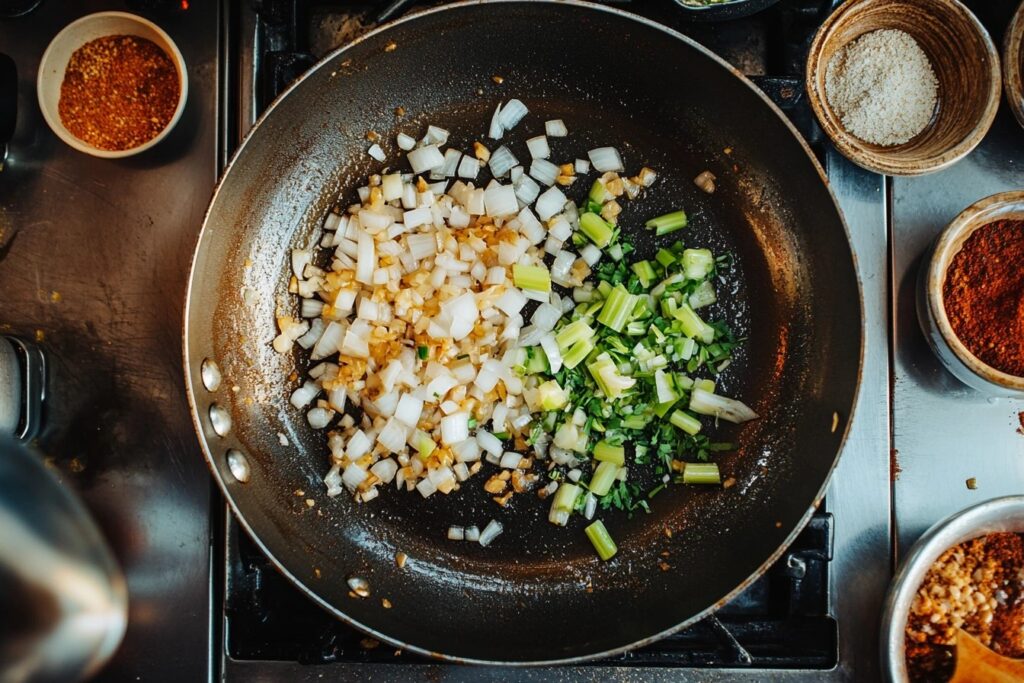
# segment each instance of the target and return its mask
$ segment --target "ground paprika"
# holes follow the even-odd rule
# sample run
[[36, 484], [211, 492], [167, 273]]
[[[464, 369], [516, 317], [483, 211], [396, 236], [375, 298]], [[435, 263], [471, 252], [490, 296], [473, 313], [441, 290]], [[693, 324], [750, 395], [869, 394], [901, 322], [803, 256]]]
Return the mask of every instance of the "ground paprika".
[[1024, 220], [1001, 220], [981, 226], [964, 243], [949, 265], [943, 289], [944, 305], [954, 333], [972, 353], [988, 365], [1012, 375], [1024, 376]]

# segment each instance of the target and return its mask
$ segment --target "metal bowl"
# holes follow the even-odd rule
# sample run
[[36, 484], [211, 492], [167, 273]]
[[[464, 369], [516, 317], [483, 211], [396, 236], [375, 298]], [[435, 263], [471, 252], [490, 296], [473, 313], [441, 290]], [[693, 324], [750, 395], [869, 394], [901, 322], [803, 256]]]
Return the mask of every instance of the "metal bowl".
[[1024, 496], [1011, 496], [990, 500], [957, 513], [934, 525], [916, 542], [892, 581], [885, 602], [883, 611], [880, 650], [882, 671], [887, 680], [901, 683], [908, 680], [905, 655], [905, 628], [911, 603], [927, 572], [938, 557], [949, 548], [962, 542], [996, 532], [1024, 532]]
[[949, 265], [968, 237], [977, 229], [994, 221], [1006, 219], [1024, 220], [1024, 191], [1017, 190], [988, 196], [963, 210], [938, 237], [926, 255], [919, 277], [917, 289], [917, 312], [920, 325], [931, 347], [939, 359], [950, 372], [964, 383], [987, 395], [995, 397], [1024, 397], [1024, 377], [1008, 374], [985, 363], [972, 353], [955, 334], [946, 313], [943, 297], [943, 287]]

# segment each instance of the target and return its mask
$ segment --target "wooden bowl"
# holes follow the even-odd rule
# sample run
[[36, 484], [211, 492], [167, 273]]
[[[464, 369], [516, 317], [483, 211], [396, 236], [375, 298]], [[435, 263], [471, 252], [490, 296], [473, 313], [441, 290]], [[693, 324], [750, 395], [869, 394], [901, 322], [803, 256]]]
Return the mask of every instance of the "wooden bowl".
[[1005, 35], [1002, 55], [1003, 67], [1003, 85], [1006, 96], [1015, 117], [1020, 125], [1024, 126], [1024, 88], [1022, 88], [1022, 64], [1024, 64], [1024, 16], [1024, 1], [1016, 11], [1008, 27]]
[[[988, 33], [974, 15], [957, 0], [846, 0], [820, 27], [810, 47], [806, 70], [806, 87], [811, 105], [822, 127], [839, 150], [853, 162], [869, 170], [884, 174], [911, 176], [933, 172], [948, 167], [970, 152], [982, 139], [994, 120], [1000, 97], [1000, 69], [997, 51]], [[847, 131], [825, 95], [825, 75], [833, 55], [860, 36], [879, 29], [898, 29], [912, 36], [928, 57], [938, 81], [937, 106], [930, 122], [923, 131], [906, 143], [886, 147], [862, 141]]]
[[[175, 43], [163, 29], [143, 17], [123, 12], [107, 11], [84, 16], [68, 25], [55, 36], [41, 58], [37, 79], [37, 96], [44, 119], [58, 137], [73, 148], [96, 157], [121, 158], [135, 155], [153, 147], [166, 137], [181, 118], [187, 98], [188, 86], [187, 72], [183, 56]], [[131, 35], [151, 40], [167, 54], [177, 69], [180, 87], [178, 103], [170, 121], [156, 136], [135, 147], [122, 150], [100, 149], [78, 138], [65, 127], [60, 117], [58, 107], [62, 82], [70, 58], [77, 49], [90, 41], [110, 35]]]

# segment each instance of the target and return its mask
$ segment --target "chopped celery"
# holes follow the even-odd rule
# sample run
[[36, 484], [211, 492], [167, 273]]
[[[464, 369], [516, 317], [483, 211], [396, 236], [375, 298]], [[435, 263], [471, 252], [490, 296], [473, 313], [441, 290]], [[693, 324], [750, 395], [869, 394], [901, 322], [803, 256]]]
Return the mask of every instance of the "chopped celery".
[[[602, 298], [606, 298], [612, 289], [612, 285], [606, 281], [602, 281], [598, 283], [597, 290]], [[600, 303], [603, 305], [603, 302]]]
[[550, 292], [551, 288], [551, 281], [550, 274], [546, 267], [515, 264], [513, 267], [513, 281], [516, 287], [537, 291]]
[[656, 230], [656, 234], [660, 236], [686, 227], [688, 220], [685, 212], [681, 210], [662, 215], [646, 221], [645, 226]]
[[705, 279], [713, 269], [715, 264], [715, 260], [711, 251], [707, 249], [684, 249], [681, 260], [683, 268], [683, 273], [687, 279], [697, 281]]
[[688, 338], [683, 341], [680, 351], [681, 360], [689, 360], [693, 355], [697, 348], [696, 340]]
[[591, 339], [594, 335], [594, 331], [583, 319], [579, 319], [570, 323], [560, 330], [556, 335], [556, 341], [560, 350], [564, 352], [580, 341]]
[[535, 374], [549, 371], [550, 366], [546, 355], [541, 347], [530, 347], [527, 351], [527, 358], [524, 367], [529, 374]]
[[625, 333], [630, 336], [636, 337], [639, 336], [643, 336], [647, 334], [647, 330], [644, 323], [635, 321], [627, 324], [625, 329]]
[[549, 521], [554, 524], [561, 526], [565, 526], [574, 508], [576, 499], [580, 490], [580, 486], [567, 482], [563, 482], [553, 497], [552, 505], [549, 514]]
[[617, 285], [611, 291], [606, 299], [599, 315], [597, 321], [617, 332], [621, 332], [636, 305], [637, 297], [628, 293], [624, 287]]
[[621, 244], [614, 244], [608, 248], [607, 253], [612, 260], [616, 261], [620, 261], [624, 256], [624, 252]]
[[587, 367], [590, 373], [599, 387], [608, 399], [613, 400], [617, 398], [625, 391], [633, 387], [637, 381], [633, 378], [621, 375], [614, 362], [607, 353], [602, 353], [591, 363]]
[[689, 409], [696, 413], [711, 416], [735, 423], [742, 423], [755, 419], [759, 416], [750, 408], [740, 401], [717, 395], [696, 386], [691, 394]]
[[646, 260], [642, 260], [635, 263], [630, 267], [637, 276], [642, 286], [645, 288], [649, 287], [650, 283], [656, 276], [656, 274], [650, 262]]
[[587, 357], [594, 348], [593, 340], [589, 339], [583, 339], [578, 341], [567, 351], [563, 351], [563, 366], [570, 369], [574, 368]]
[[657, 417], [662, 418], [669, 412], [676, 403], [676, 401], [671, 401], [659, 404], [658, 404], [653, 407], [653, 412]]
[[670, 375], [661, 369], [657, 369], [654, 374], [655, 380], [656, 396], [659, 404], [678, 400], [679, 396], [675, 389]]
[[599, 179], [594, 181], [588, 195], [588, 200], [597, 204], [603, 204], [611, 200], [613, 198], [604, 185]]
[[655, 258], [662, 266], [666, 268], [676, 262], [676, 256], [669, 251], [661, 247], [656, 254]]
[[599, 557], [602, 561], [606, 561], [613, 557], [617, 552], [617, 547], [606, 528], [600, 520], [596, 520], [585, 528], [585, 533], [593, 545]]
[[717, 296], [713, 284], [709, 281], [705, 281], [698, 286], [688, 297], [688, 303], [694, 309], [698, 309], [712, 304], [717, 301]]
[[649, 417], [643, 414], [635, 413], [621, 419], [621, 426], [626, 429], [639, 430], [643, 429], [649, 423]]
[[685, 464], [683, 475], [683, 484], [695, 484], [716, 485], [721, 484], [721, 475], [717, 463], [691, 463], [689, 462]]
[[568, 396], [556, 380], [549, 380], [539, 385], [537, 389], [538, 393], [537, 398], [537, 402], [540, 406], [542, 410], [547, 411], [559, 410], [565, 407], [568, 402]]
[[589, 212], [585, 212], [579, 216], [579, 228], [597, 247], [602, 248], [606, 247], [610, 242], [613, 235], [613, 229], [599, 215]]
[[713, 394], [715, 390], [716, 386], [715, 381], [708, 379], [699, 379], [694, 381], [693, 385], [694, 387]]
[[684, 373], [676, 373], [674, 377], [675, 385], [683, 390], [691, 390], [695, 384], [693, 379], [692, 379]]
[[669, 419], [670, 423], [687, 433], [695, 436], [701, 429], [701, 423], [693, 416], [681, 410], [676, 409], [671, 415]]
[[683, 333], [688, 337], [695, 338], [707, 345], [713, 341], [715, 330], [698, 316], [688, 304], [680, 304], [677, 309], [671, 314], [681, 323]]
[[597, 465], [588, 487], [593, 494], [600, 497], [608, 493], [618, 474], [620, 466], [613, 462], [607, 461], [602, 461]]
[[619, 466], [625, 465], [625, 450], [623, 446], [616, 446], [611, 444], [604, 440], [602, 440], [596, 443], [593, 450], [593, 457], [597, 460], [611, 462]]

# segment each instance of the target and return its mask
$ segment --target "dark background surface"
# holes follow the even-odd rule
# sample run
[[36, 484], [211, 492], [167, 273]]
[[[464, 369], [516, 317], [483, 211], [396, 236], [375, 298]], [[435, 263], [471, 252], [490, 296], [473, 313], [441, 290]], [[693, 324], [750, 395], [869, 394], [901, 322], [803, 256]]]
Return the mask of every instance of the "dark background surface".
[[[103, 679], [192, 681], [205, 674], [209, 662], [210, 538], [211, 483], [195, 439], [184, 395], [181, 365], [181, 319], [188, 264], [216, 175], [217, 2], [195, 1], [186, 12], [172, 3], [170, 9], [139, 8], [137, 3], [45, 0], [31, 15], [0, 21], [0, 48], [15, 59], [19, 74], [19, 121], [7, 165], [0, 174], [0, 332], [38, 341], [47, 354], [51, 375], [45, 430], [35, 445], [40, 453], [85, 499], [126, 571], [130, 594], [129, 626], [124, 644], [104, 673]], [[96, 159], [65, 146], [47, 127], [37, 105], [35, 82], [37, 63], [53, 35], [76, 18], [100, 10], [135, 11], [162, 26], [179, 45], [188, 68], [190, 91], [184, 116], [166, 140], [144, 154], [123, 160]]]

